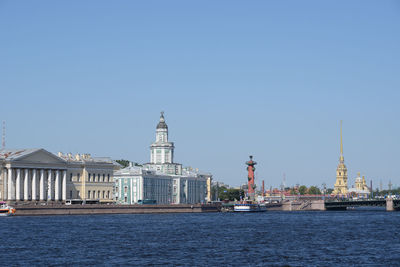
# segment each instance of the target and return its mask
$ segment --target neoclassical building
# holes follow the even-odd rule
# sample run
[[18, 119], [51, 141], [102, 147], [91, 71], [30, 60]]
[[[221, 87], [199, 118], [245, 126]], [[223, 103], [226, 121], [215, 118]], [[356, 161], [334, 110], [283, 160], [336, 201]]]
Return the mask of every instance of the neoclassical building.
[[183, 169], [182, 164], [174, 163], [173, 159], [174, 155], [174, 143], [168, 141], [168, 127], [165, 121], [163, 112], [161, 112], [160, 120], [156, 128], [156, 140], [150, 147], [150, 163], [146, 163], [141, 167], [131, 165], [128, 167], [114, 172], [116, 195], [116, 202], [120, 204], [133, 204], [137, 203], [141, 200], [155, 200], [157, 204], [185, 204], [202, 203], [211, 200], [211, 185], [212, 175], [208, 173], [204, 173], [189, 167]]
[[113, 170], [115, 165], [110, 159], [104, 158], [92, 158], [89, 154], [77, 155], [73, 156], [70, 154], [64, 155], [61, 153], [57, 156], [43, 149], [6, 149], [0, 151], [0, 199], [4, 201], [26, 202], [33, 201], [65, 201], [69, 199], [78, 199], [82, 200], [93, 199], [100, 201], [112, 201], [113, 197]]
[[0, 184], [1, 188], [0, 193], [0, 199], [10, 201], [43, 201], [48, 199], [60, 201], [66, 200], [67, 184], [67, 165], [66, 161], [43, 149], [24, 149], [16, 150], [0, 150], [0, 163], [1, 167]]
[[346, 195], [348, 192], [348, 177], [346, 165], [344, 163], [343, 148], [342, 127], [342, 123], [341, 121], [340, 130], [340, 154], [339, 163], [337, 167], [336, 174], [336, 182], [334, 186], [334, 189], [333, 194], [338, 195]]
[[113, 174], [114, 169], [118, 168], [111, 158], [105, 157], [93, 157], [89, 154], [78, 154], [74, 155], [70, 154], [64, 154], [59, 151], [58, 155], [61, 159], [65, 160], [67, 164], [67, 199], [86, 200], [97, 200], [101, 202], [113, 202], [114, 195], [113, 192], [114, 181]]
[[199, 171], [189, 171], [185, 168], [182, 175], [171, 175], [137, 166], [130, 165], [129, 167], [114, 171], [116, 197], [115, 201], [119, 204], [135, 204], [143, 200], [155, 200], [157, 204], [186, 204], [203, 203], [208, 201], [207, 181], [211, 181], [211, 175], [198, 172]]

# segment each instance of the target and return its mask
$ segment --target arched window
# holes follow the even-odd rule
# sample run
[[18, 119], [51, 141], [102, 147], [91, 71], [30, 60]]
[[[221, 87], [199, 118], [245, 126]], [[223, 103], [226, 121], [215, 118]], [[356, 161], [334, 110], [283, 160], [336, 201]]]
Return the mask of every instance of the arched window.
[[100, 198], [100, 190], [99, 189], [97, 196], [99, 200]]
[[105, 191], [103, 191], [102, 194], [102, 199], [105, 199]]
[[88, 199], [90, 199], [90, 195], [91, 191], [89, 189], [88, 191]]
[[103, 174], [103, 182], [105, 182], [105, 174]]
[[108, 182], [110, 182], [110, 174], [106, 175], [108, 176], [107, 181]]
[[91, 182], [91, 174], [89, 172], [88, 177], [88, 181]]
[[100, 182], [101, 181], [100, 178], [100, 174], [98, 174], [98, 177], [97, 181]]
[[[73, 175], [74, 174], [70, 173], [70, 182], [72, 182], [72, 179]], [[72, 198], [72, 197], [71, 196], [71, 198]]]
[[77, 181], [80, 182], [80, 173], [78, 173], [77, 176]]

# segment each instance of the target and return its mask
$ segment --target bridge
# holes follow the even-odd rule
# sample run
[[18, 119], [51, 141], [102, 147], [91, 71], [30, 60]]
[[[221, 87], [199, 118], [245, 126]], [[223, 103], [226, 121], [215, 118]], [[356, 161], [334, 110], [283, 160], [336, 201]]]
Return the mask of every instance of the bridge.
[[373, 199], [369, 200], [347, 200], [343, 201], [339, 200], [334, 201], [330, 200], [325, 201], [325, 209], [328, 210], [345, 210], [350, 207], [359, 207], [363, 206], [376, 207], [386, 207], [386, 211], [391, 211], [400, 210], [400, 200], [388, 199]]

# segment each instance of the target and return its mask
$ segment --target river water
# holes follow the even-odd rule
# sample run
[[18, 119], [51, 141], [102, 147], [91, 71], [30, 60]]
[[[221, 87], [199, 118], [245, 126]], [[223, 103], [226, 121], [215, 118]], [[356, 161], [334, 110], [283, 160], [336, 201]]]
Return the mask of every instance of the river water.
[[122, 265], [211, 266], [363, 266], [400, 266], [400, 212], [370, 211], [330, 211], [328, 212], [274, 212], [241, 214], [233, 213], [176, 214], [111, 215], [77, 216], [0, 217], [0, 228], [1, 236], [0, 249], [2, 253], [1, 266], [30, 265], [60, 265], [79, 266], [96, 265], [101, 266]]

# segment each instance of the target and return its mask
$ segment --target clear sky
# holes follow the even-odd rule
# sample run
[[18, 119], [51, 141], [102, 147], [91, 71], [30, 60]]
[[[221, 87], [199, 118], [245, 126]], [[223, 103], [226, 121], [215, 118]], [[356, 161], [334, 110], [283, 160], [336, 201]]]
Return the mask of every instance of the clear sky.
[[213, 173], [215, 179], [235, 186], [247, 182], [245, 162], [251, 153], [257, 162], [256, 181], [265, 180], [267, 187], [280, 185], [285, 172], [287, 185], [301, 184], [333, 187], [339, 156], [339, 123], [343, 120], [344, 156], [349, 172], [349, 185], [353, 184], [357, 171], [365, 175], [368, 183], [372, 179], [376, 188], [381, 180], [385, 188], [390, 180], [400, 187], [400, 115], [400, 1], [129, 1], [0, 1], [0, 119], [7, 122], [7, 148], [44, 148], [52, 152], [90, 153], [95, 156], [109, 156], [143, 163], [149, 161], [149, 145], [154, 141], [159, 112], [163, 109], [170, 132], [170, 140], [175, 142], [175, 161]]

